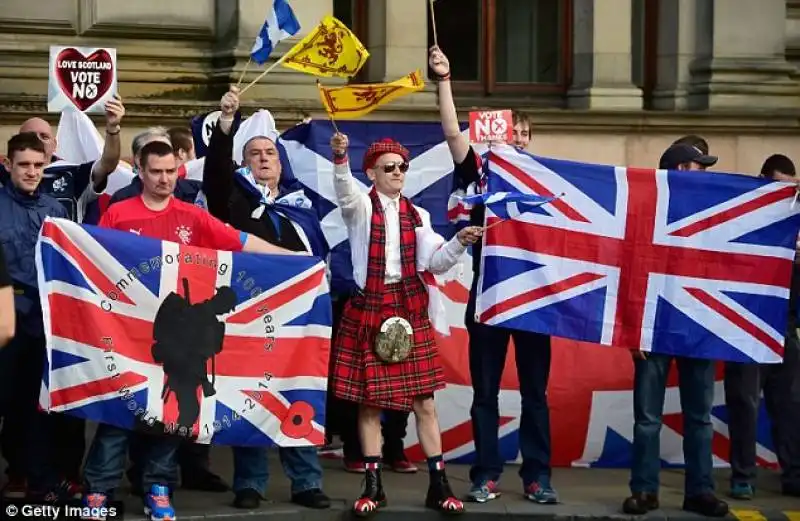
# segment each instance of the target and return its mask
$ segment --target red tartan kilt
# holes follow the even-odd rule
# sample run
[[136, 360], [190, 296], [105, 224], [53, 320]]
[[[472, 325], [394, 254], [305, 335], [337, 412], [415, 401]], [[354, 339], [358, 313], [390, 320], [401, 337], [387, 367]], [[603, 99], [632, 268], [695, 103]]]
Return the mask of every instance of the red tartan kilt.
[[426, 306], [418, 317], [408, 317], [401, 284], [387, 284], [384, 288], [383, 306], [381, 310], [381, 321], [394, 316], [401, 316], [409, 320], [413, 328], [413, 347], [408, 357], [403, 362], [387, 364], [379, 360], [374, 353], [371, 340], [358, 344], [358, 334], [364, 314], [364, 296], [359, 294], [352, 297], [344, 308], [332, 354], [333, 368], [330, 374], [332, 380], [331, 387], [337, 398], [384, 408], [411, 411], [415, 396], [430, 395], [445, 386], [442, 367], [440, 363], [438, 350]]

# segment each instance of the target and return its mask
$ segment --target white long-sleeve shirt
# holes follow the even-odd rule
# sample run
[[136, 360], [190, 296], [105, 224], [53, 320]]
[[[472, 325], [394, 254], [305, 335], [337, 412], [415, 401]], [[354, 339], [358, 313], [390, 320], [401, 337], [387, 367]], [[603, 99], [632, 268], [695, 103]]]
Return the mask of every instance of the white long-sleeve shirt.
[[[351, 250], [354, 280], [361, 289], [365, 288], [369, 251], [372, 211], [372, 202], [368, 194], [360, 190], [354, 180], [348, 163], [334, 164], [334, 186], [343, 219], [347, 227]], [[444, 273], [454, 267], [467, 248], [455, 236], [448, 242], [431, 228], [429, 212], [415, 206], [423, 224], [416, 229], [416, 260], [418, 272], [428, 271], [434, 274]], [[400, 282], [401, 277], [399, 210], [399, 197], [393, 200], [379, 192], [379, 198], [384, 210], [386, 234], [386, 283]]]

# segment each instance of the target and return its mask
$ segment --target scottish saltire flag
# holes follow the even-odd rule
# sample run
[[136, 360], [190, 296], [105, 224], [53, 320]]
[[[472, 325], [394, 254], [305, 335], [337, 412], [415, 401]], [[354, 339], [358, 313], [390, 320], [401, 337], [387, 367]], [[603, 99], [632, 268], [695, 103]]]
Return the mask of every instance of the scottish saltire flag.
[[251, 50], [251, 59], [260, 65], [265, 63], [278, 43], [283, 40], [295, 35], [300, 30], [300, 26], [287, 0], [272, 0], [272, 4], [261, 29]]
[[[645, 351], [729, 361], [776, 363], [782, 358], [795, 245], [800, 225], [800, 206], [792, 207], [796, 186], [742, 175], [613, 167], [547, 159], [500, 145], [489, 153], [488, 187], [490, 191], [519, 191], [548, 197], [564, 193], [563, 197], [486, 231], [484, 238], [484, 269], [479, 283], [476, 316], [483, 323]], [[496, 221], [489, 208], [487, 222]]]
[[495, 216], [501, 219], [511, 219], [519, 216], [541, 205], [555, 200], [555, 197], [544, 197], [528, 193], [516, 192], [487, 192], [487, 193], [458, 197], [463, 202], [470, 205], [480, 204], [490, 208]]
[[80, 226], [59, 218], [45, 221], [35, 250], [47, 343], [47, 359], [40, 402], [43, 410], [60, 412], [124, 428], [173, 433], [207, 444], [258, 446], [308, 446], [324, 444], [325, 404], [331, 329], [331, 311], [324, 262], [314, 257], [292, 257], [235, 253], [186, 246], [91, 226]]

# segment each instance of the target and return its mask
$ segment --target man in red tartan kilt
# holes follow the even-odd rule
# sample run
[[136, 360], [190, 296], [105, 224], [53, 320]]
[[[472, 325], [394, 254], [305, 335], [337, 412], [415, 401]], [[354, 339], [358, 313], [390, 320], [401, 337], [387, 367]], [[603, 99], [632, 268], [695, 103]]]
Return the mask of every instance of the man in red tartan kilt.
[[401, 194], [409, 164], [409, 150], [393, 140], [385, 139], [371, 145], [364, 156], [363, 168], [373, 185], [368, 193], [362, 192], [353, 179], [349, 166], [347, 136], [337, 132], [330, 141], [334, 156], [334, 185], [343, 218], [348, 228], [354, 279], [360, 290], [347, 302], [333, 349], [332, 389], [336, 397], [359, 403], [359, 431], [363, 448], [366, 471], [365, 489], [352, 508], [357, 516], [367, 516], [386, 504], [380, 469], [382, 409], [414, 411], [419, 439], [428, 460], [430, 483], [425, 503], [427, 507], [447, 513], [463, 513], [463, 503], [454, 496], [447, 479], [442, 456], [441, 438], [433, 396], [435, 391], [444, 387], [443, 373], [428, 311], [429, 299], [420, 272], [443, 273], [454, 267], [468, 246], [481, 238], [482, 227], [467, 227], [449, 242], [432, 230], [428, 214]]

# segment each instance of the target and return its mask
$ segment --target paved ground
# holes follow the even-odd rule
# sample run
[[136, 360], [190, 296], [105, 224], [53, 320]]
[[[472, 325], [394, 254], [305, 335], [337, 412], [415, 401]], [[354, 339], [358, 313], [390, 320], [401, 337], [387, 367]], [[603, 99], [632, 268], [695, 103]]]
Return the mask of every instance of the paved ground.
[[[594, 519], [629, 518], [621, 513], [621, 503], [627, 493], [628, 470], [598, 469], [555, 469], [553, 481], [561, 497], [561, 505], [540, 507], [523, 499], [515, 467], [508, 467], [501, 489], [504, 494], [500, 499], [484, 505], [467, 504], [468, 512], [460, 518], [466, 521], [480, 517], [487, 519], [500, 515], [523, 519], [590, 518]], [[361, 476], [344, 472], [338, 460], [324, 459], [324, 488], [334, 501], [334, 507], [327, 511], [314, 511], [298, 507], [289, 502], [289, 483], [283, 474], [277, 457], [273, 453], [270, 469], [274, 471], [267, 494], [270, 503], [253, 512], [237, 510], [231, 506], [232, 493], [208, 494], [179, 491], [174, 502], [180, 519], [207, 518], [211, 517], [233, 521], [262, 519], [288, 521], [350, 519], [348, 507], [361, 490]], [[427, 474], [423, 467], [416, 475], [399, 475], [387, 471], [385, 478], [389, 506], [378, 519], [386, 521], [426, 521], [440, 518], [439, 514], [421, 507], [427, 485]], [[742, 521], [761, 521], [776, 519], [800, 521], [800, 499], [781, 497], [777, 474], [763, 471], [759, 484], [757, 499], [753, 501], [730, 501], [735, 517]], [[701, 518], [681, 512], [683, 474], [680, 470], [664, 470], [662, 474], [661, 510], [651, 514], [648, 519]], [[468, 490], [467, 467], [462, 465], [450, 465], [447, 470], [457, 495]], [[226, 478], [232, 475], [231, 451], [218, 447], [213, 453], [214, 468]], [[140, 505], [132, 498], [126, 501], [127, 519], [140, 518]], [[727, 470], [720, 470], [716, 473], [719, 490], [724, 494], [727, 490], [726, 484]]]
[[[621, 512], [621, 503], [627, 493], [628, 471], [603, 469], [555, 469], [553, 481], [561, 497], [561, 504], [553, 506], [539, 506], [523, 499], [515, 467], [507, 467], [504, 481], [501, 485], [502, 498], [484, 505], [467, 504], [468, 512], [459, 518], [465, 521], [501, 516], [522, 519], [619, 519], [630, 518]], [[270, 469], [274, 471], [267, 494], [268, 500], [256, 511], [243, 511], [231, 507], [232, 493], [202, 493], [179, 490], [176, 494], [175, 503], [179, 519], [212, 519], [222, 521], [330, 521], [351, 518], [348, 508], [361, 489], [361, 476], [343, 472], [339, 460], [323, 459], [325, 490], [334, 501], [333, 509], [322, 511], [305, 509], [289, 503], [289, 483], [283, 474], [277, 455], [272, 453]], [[440, 514], [422, 508], [427, 482], [427, 474], [423, 467], [416, 475], [399, 475], [387, 471], [385, 478], [389, 507], [380, 513], [378, 520], [383, 521], [424, 521], [440, 519]], [[763, 521], [776, 519], [792, 521], [800, 521], [800, 499], [780, 496], [777, 474], [764, 471], [761, 476], [756, 500], [747, 502], [730, 500], [733, 516], [740, 521]], [[647, 521], [667, 519], [686, 519], [697, 520], [701, 517], [681, 512], [683, 476], [680, 470], [663, 470], [662, 475], [661, 509], [647, 516]], [[232, 475], [232, 462], [230, 449], [216, 447], [212, 452], [213, 468], [228, 480]], [[456, 494], [463, 494], [468, 490], [467, 466], [449, 465], [447, 470]], [[123, 498], [126, 508], [125, 519], [138, 520], [143, 518], [140, 501], [126, 494]], [[723, 495], [726, 491], [727, 469], [716, 471], [718, 488]], [[122, 493], [127, 494], [127, 485], [123, 485]]]

